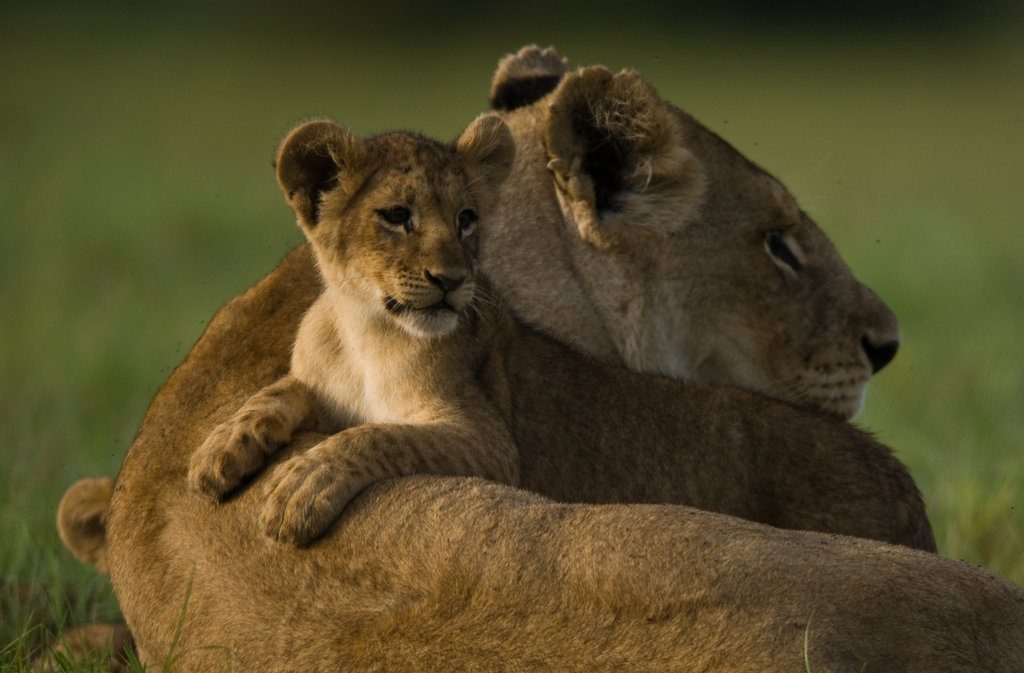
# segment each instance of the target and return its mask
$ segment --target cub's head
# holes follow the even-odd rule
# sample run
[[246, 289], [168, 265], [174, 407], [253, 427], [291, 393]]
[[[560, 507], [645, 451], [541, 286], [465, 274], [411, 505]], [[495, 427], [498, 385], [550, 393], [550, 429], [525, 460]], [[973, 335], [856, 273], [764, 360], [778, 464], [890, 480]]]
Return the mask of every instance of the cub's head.
[[276, 158], [277, 179], [300, 227], [311, 243], [328, 289], [356, 298], [366, 309], [418, 336], [437, 336], [451, 331], [473, 299], [478, 227], [496, 206], [498, 190], [511, 168], [515, 153], [512, 137], [504, 122], [492, 114], [479, 117], [453, 144], [443, 144], [413, 133], [397, 132], [360, 140], [340, 125], [330, 121], [311, 121], [297, 127], [284, 139]]

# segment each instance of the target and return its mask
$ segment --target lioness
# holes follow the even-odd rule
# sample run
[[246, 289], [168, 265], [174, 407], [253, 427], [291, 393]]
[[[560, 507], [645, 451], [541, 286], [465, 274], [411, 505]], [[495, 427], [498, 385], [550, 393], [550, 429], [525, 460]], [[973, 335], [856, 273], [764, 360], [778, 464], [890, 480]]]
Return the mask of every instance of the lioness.
[[[189, 496], [183, 489], [188, 456], [215, 424], [260, 387], [282, 375], [298, 320], [320, 291], [308, 249], [302, 247], [256, 287], [227, 306], [154, 400], [121, 472], [109, 516], [109, 549], [114, 585], [147, 661], [166, 660], [171, 653], [182, 670], [221, 670], [229, 662], [270, 671], [304, 669], [477, 670], [492, 668], [767, 670], [802, 665], [805, 636], [812, 669], [925, 670], [1016, 670], [1022, 660], [1021, 590], [982, 572], [928, 554], [846, 539], [785, 532], [683, 508], [651, 507], [602, 508], [558, 505], [530, 495], [472, 481], [417, 477], [372, 488], [352, 504], [338, 531], [301, 553], [280, 545], [267, 546], [254, 534], [260, 482], [218, 508]], [[629, 446], [633, 453], [566, 456], [585, 468], [573, 474], [590, 493], [622, 479], [619, 495], [640, 488], [636, 460], [659, 464], [660, 446], [644, 457], [644, 447]], [[182, 622], [168, 605], [184, 605], [189, 595]], [[576, 296], [582, 306], [593, 300], [586, 293]], [[564, 247], [564, 237], [542, 239]], [[807, 466], [794, 456], [797, 471]]]

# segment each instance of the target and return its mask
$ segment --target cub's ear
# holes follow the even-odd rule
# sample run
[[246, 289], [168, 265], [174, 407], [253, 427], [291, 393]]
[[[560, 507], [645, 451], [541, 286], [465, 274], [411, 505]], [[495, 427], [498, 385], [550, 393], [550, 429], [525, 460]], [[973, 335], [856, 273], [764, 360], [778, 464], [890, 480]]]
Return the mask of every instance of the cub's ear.
[[90, 478], [80, 480], [72, 485], [65, 493], [58, 507], [57, 524], [59, 535], [66, 548], [78, 559], [93, 566], [102, 573], [109, 573], [106, 546], [106, 524], [107, 512], [113, 492], [114, 482], [109, 478]]
[[529, 45], [520, 49], [517, 53], [504, 56], [500, 61], [493, 77], [489, 101], [491, 109], [509, 111], [533, 104], [555, 89], [558, 83], [569, 68], [567, 59], [563, 57], [552, 47], [542, 49], [536, 45]]
[[473, 182], [485, 187], [485, 193], [478, 194], [492, 204], [496, 201], [499, 189], [511, 172], [515, 157], [515, 143], [511, 133], [504, 121], [495, 114], [484, 114], [475, 119], [456, 141], [457, 151], [462, 158]]
[[302, 124], [291, 131], [280, 145], [275, 161], [277, 179], [289, 204], [296, 213], [299, 224], [309, 231], [318, 223], [322, 196], [344, 181], [350, 187], [355, 187], [345, 174], [354, 174], [366, 157], [365, 145], [341, 125], [329, 120], [316, 120]]
[[682, 228], [700, 207], [705, 181], [699, 162], [686, 148], [683, 128], [675, 112], [637, 72], [628, 70], [615, 74], [600, 65], [581, 69], [565, 76], [550, 100], [544, 138], [549, 157], [549, 169], [583, 239], [601, 247], [610, 245], [614, 237], [628, 235], [641, 228], [667, 233]]

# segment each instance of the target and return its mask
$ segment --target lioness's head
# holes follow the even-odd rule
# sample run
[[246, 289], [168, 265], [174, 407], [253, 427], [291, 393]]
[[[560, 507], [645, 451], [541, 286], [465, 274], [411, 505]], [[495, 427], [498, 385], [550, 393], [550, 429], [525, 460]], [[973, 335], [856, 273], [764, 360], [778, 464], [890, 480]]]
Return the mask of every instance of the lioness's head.
[[362, 141], [333, 121], [313, 121], [300, 125], [285, 138], [277, 154], [276, 167], [278, 181], [302, 229], [311, 243], [327, 286], [359, 298], [368, 309], [417, 336], [437, 336], [451, 331], [474, 297], [478, 223], [490, 214], [496, 202], [498, 188], [510, 171], [515, 148], [507, 126], [493, 114], [478, 118], [454, 143], [446, 145], [409, 132], [389, 133]]
[[897, 320], [873, 291], [857, 281], [823, 232], [800, 208], [782, 184], [684, 112], [666, 102], [635, 70], [615, 73], [598, 66], [571, 71], [557, 52], [529, 47], [501, 61], [492, 91], [492, 104], [501, 110], [517, 141], [516, 169], [503, 191], [500, 222], [484, 234], [481, 260], [493, 282], [522, 318], [599, 357], [636, 370], [746, 387], [850, 418], [860, 409], [868, 379], [892, 359], [900, 342]]

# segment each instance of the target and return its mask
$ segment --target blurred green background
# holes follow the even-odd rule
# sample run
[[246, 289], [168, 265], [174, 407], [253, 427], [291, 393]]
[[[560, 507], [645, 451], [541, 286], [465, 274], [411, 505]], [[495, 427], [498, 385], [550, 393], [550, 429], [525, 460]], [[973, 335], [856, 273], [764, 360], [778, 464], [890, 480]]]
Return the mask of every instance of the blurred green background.
[[[0, 472], [0, 647], [22, 636], [31, 620], [45, 624], [117, 617], [107, 582], [63, 552], [54, 528], [55, 507], [65, 487], [82, 476], [114, 475], [148, 401], [221, 304], [269, 270], [301, 237], [276, 188], [270, 164], [275, 144], [294, 123], [313, 116], [332, 116], [362, 134], [403, 127], [452, 138], [483, 108], [496, 59], [526, 43], [554, 44], [575, 63], [638, 68], [664, 94], [782, 179], [834, 240], [857, 274], [887, 300], [901, 319], [905, 342], [897, 359], [875, 380], [859, 423], [872, 429], [907, 463], [925, 494], [943, 554], [972, 561], [1024, 584], [1024, 272], [1024, 28], [1008, 4], [979, 11], [968, 3], [869, 3], [852, 15], [810, 10], [815, 4], [795, 2], [769, 12], [754, 2], [732, 2], [711, 13], [699, 3], [632, 11], [624, 5], [588, 3], [586, 11], [527, 2], [514, 11], [388, 2], [357, 10], [309, 1], [288, 6], [235, 4], [137, 8], [131, 4], [0, 6], [0, 417], [6, 443]], [[0, 663], [15, 661], [9, 648]]]

